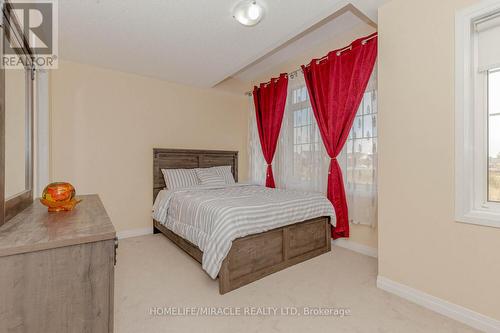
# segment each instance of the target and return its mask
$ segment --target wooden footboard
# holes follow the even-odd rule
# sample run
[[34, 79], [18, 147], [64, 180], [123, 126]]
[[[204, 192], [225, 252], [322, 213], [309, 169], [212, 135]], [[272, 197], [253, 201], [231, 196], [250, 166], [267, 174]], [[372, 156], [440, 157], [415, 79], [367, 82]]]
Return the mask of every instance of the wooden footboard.
[[245, 285], [271, 274], [314, 257], [330, 251], [331, 246], [329, 218], [323, 217], [283, 227], [258, 234], [248, 236], [235, 240], [229, 253], [222, 265], [219, 275], [219, 291], [221, 295]]
[[[219, 275], [219, 294], [224, 294], [268, 275], [327, 252], [331, 251], [330, 226], [329, 217], [321, 217], [275, 229], [265, 232], [240, 238], [235, 240], [228, 255], [223, 262]], [[154, 221], [155, 233], [161, 232], [172, 241], [195, 259], [201, 263], [202, 253], [200, 249], [188, 241], [175, 234], [156, 221]]]

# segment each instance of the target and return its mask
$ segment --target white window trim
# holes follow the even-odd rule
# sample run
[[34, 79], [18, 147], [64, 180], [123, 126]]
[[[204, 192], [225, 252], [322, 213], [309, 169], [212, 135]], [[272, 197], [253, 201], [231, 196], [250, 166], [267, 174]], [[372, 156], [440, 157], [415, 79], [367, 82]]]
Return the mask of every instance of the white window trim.
[[475, 96], [474, 91], [486, 91], [480, 87], [485, 84], [485, 80], [477, 80], [474, 52], [477, 52], [472, 34], [472, 25], [476, 20], [500, 9], [500, 1], [484, 0], [479, 3], [458, 12], [455, 19], [455, 221], [460, 222], [495, 227], [500, 227], [500, 204], [487, 202], [487, 181], [485, 175], [487, 168], [487, 161], [485, 148], [487, 140], [487, 132], [485, 127], [487, 114], [481, 104], [482, 98]]

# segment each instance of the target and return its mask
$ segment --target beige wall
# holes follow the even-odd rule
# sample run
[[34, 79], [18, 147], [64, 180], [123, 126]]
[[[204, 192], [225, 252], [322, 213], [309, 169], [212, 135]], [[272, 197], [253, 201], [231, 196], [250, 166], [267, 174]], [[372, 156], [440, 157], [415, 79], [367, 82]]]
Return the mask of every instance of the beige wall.
[[[251, 90], [252, 85], [257, 85], [261, 82], [266, 82], [272, 77], [277, 77], [280, 73], [293, 71], [299, 68], [303, 64], [309, 63], [313, 58], [320, 58], [325, 55], [330, 51], [349, 45], [354, 40], [375, 32], [374, 28], [364, 23], [347, 32], [327, 38], [322, 42], [308, 50], [277, 66], [265, 74], [261, 75], [246, 86], [246, 90]], [[350, 241], [374, 248], [377, 248], [377, 228], [373, 228], [369, 226], [361, 225], [351, 225], [350, 234]]]
[[199, 89], [170, 83], [150, 78], [64, 61], [59, 63], [59, 69], [52, 71], [50, 79], [51, 101], [51, 180], [68, 181], [74, 184], [79, 194], [90, 193], [99, 193], [110, 216], [118, 231], [151, 227], [152, 185], [152, 147], [171, 148], [189, 148], [233, 150], [239, 151], [239, 168], [240, 180], [245, 180], [247, 173], [247, 100], [245, 96], [230, 94], [212, 89]]
[[380, 275], [500, 320], [500, 229], [458, 223], [454, 221], [454, 17], [455, 10], [475, 2], [470, 0], [424, 0], [420, 1], [394, 0], [380, 8], [379, 13], [379, 134], [379, 271]]

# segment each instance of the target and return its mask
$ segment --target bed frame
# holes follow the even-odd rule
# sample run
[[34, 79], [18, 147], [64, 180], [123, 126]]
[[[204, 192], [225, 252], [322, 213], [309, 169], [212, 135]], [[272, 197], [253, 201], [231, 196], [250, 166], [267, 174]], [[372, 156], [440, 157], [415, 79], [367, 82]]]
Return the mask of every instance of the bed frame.
[[[233, 242], [230, 252], [223, 262], [218, 276], [220, 294], [224, 294], [245, 285], [271, 274], [314, 257], [331, 251], [331, 239], [330, 222], [328, 217], [320, 217], [237, 239]], [[192, 168], [231, 165], [233, 174], [236, 181], [238, 180], [238, 152], [233, 151], [162, 149], [154, 148], [153, 153], [153, 201], [165, 185], [161, 169], [178, 168]], [[153, 227], [154, 233], [161, 233], [196, 260], [201, 263], [203, 252], [195, 245], [169, 230], [157, 221], [153, 219]]]

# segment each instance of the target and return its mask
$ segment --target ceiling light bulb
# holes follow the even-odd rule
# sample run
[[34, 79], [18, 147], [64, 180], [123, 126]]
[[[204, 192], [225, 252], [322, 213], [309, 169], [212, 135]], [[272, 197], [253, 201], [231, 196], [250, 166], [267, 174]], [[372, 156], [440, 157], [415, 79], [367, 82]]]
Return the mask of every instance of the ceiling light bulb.
[[253, 26], [260, 22], [262, 18], [263, 14], [263, 7], [254, 0], [245, 0], [237, 4], [233, 11], [233, 16], [237, 21], [243, 25], [248, 26]]
[[255, 20], [259, 18], [260, 14], [260, 7], [258, 6], [254, 3], [253, 3], [249, 6], [248, 11], [248, 16], [251, 20]]

